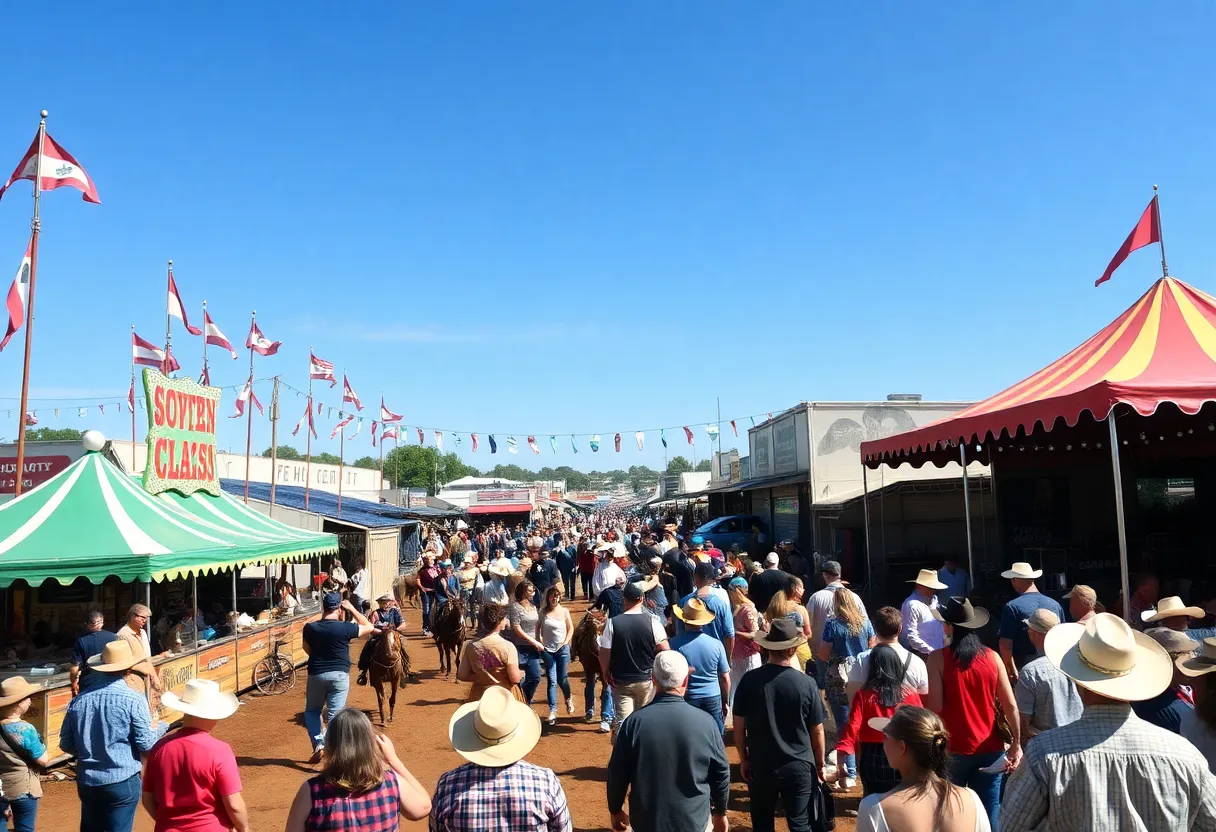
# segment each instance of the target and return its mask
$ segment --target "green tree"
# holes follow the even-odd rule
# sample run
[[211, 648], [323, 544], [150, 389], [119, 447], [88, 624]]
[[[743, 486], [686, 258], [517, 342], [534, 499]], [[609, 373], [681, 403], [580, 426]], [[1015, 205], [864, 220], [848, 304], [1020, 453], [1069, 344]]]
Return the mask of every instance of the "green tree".
[[[299, 453], [295, 448], [287, 445], [281, 445], [277, 447], [277, 458], [281, 460], [303, 460], [304, 456]], [[265, 458], [271, 458], [273, 449], [269, 447], [262, 452], [261, 456]]]
[[698, 462], [695, 468], [695, 471], [702, 472], [710, 472], [712, 467], [711, 460], [705, 459]]
[[530, 481], [537, 478], [537, 475], [527, 470], [516, 464], [498, 464], [484, 475], [490, 477], [520, 481]]
[[668, 462], [666, 473], [671, 474], [680, 474], [692, 471], [694, 470], [690, 462], [683, 456], [677, 455]]
[[357, 468], [363, 468], [376, 470], [380, 470], [380, 462], [378, 458], [374, 458], [370, 456], [364, 456], [354, 461], [350, 466]]
[[652, 486], [658, 481], [659, 473], [642, 464], [629, 467], [628, 474], [630, 487], [636, 492], [645, 487]]
[[339, 465], [341, 462], [340, 456], [327, 452], [313, 455], [312, 461], [317, 463], [324, 464]]
[[26, 431], [26, 441], [76, 441], [81, 440], [83, 436], [83, 432], [79, 430], [71, 428], [64, 428], [58, 429], [47, 427], [32, 429]]

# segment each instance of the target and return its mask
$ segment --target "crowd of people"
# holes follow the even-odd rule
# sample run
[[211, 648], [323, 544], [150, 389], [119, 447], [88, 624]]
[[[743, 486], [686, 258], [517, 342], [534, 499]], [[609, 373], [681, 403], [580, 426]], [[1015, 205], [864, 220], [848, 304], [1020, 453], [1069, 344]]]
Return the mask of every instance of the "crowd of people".
[[[1137, 577], [1128, 605], [1134, 626], [1104, 609], [1092, 587], [1077, 585], [1062, 597], [1068, 609], [1038, 589], [1039, 571], [1019, 562], [1002, 574], [1015, 595], [996, 616], [971, 601], [969, 575], [954, 562], [918, 573], [903, 604], [868, 611], [833, 560], [818, 564], [785, 540], [758, 559], [750, 549], [721, 549], [673, 524], [609, 515], [578, 522], [456, 529], [428, 540], [418, 571], [424, 629], [458, 597], [474, 632], [459, 655], [456, 677], [472, 686], [448, 725], [452, 747], [468, 762], [442, 776], [430, 795], [361, 711], [347, 709], [352, 641], [407, 627], [394, 595], [382, 595], [375, 610], [335, 590], [323, 593], [321, 618], [303, 627], [308, 666], [304, 721], [317, 773], [300, 787], [287, 818], [287, 830], [396, 830], [400, 818], [428, 819], [432, 830], [572, 828], [566, 797], [555, 772], [525, 761], [545, 731], [532, 702], [546, 678], [549, 723], [579, 717], [566, 670], [574, 650], [587, 665], [582, 717], [610, 736], [606, 796], [610, 823], [617, 832], [724, 832], [731, 780], [726, 735], [737, 752], [753, 830], [772, 830], [779, 810], [791, 832], [830, 829], [839, 797], [861, 785], [856, 827], [863, 832], [929, 830], [1216, 829], [1216, 631], [1199, 626], [1209, 611], [1160, 594], [1152, 576]], [[191, 680], [180, 694], [160, 690], [149, 660], [146, 607], [134, 605], [120, 633], [109, 634], [92, 615], [76, 646], [72, 701], [63, 721], [59, 746], [75, 757], [82, 832], [128, 832], [141, 803], [161, 829], [247, 830], [248, 820], [236, 757], [211, 731], [237, 710], [237, 699], [206, 680]], [[34, 830], [46, 747], [24, 716], [37, 687], [17, 677], [0, 686], [0, 786], [15, 829]], [[157, 718], [154, 696], [184, 717], [175, 732]], [[590, 608], [578, 625], [566, 605], [581, 591]]]

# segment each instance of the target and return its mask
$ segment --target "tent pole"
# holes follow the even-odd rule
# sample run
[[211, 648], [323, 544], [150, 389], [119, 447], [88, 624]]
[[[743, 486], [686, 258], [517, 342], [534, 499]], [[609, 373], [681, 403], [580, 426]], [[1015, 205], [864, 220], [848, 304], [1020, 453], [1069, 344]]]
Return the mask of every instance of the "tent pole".
[[959, 446], [960, 450], [960, 463], [962, 467], [962, 481], [964, 496], [966, 539], [969, 577], [974, 575], [973, 551], [969, 486], [967, 474], [966, 443], [962, 442]]
[[870, 522], [868, 504], [868, 493], [867, 466], [863, 463], [862, 469], [863, 477], [863, 500], [864, 534], [864, 542], [866, 553], [866, 568], [867, 572], [866, 583], [871, 588], [870, 595], [873, 599], [873, 579], [870, 537]]
[[237, 567], [234, 565], [232, 569], [232, 611], [234, 614], [238, 614], [237, 573]]
[[1132, 625], [1129, 585], [1129, 574], [1127, 540], [1119, 449], [1119, 443], [1115, 418], [1115, 411], [1113, 406], [1107, 417], [1111, 455], [1119, 549], [1123, 616], [1128, 623]]
[[194, 647], [197, 648], [200, 640], [200, 632], [198, 622], [198, 601], [197, 572], [192, 574], [192, 598], [193, 620], [195, 636], [195, 642]]
[[145, 606], [151, 609], [152, 600], [151, 599], [151, 579], [144, 581], [145, 589]]

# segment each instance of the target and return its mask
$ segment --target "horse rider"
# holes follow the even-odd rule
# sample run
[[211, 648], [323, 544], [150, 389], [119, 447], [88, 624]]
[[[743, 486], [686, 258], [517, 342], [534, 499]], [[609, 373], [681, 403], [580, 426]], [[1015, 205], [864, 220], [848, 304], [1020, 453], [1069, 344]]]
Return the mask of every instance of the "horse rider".
[[398, 606], [396, 598], [390, 593], [385, 593], [376, 600], [380, 607], [371, 615], [370, 621], [376, 629], [367, 640], [361, 650], [358, 662], [359, 673], [357, 684], [363, 686], [367, 684], [369, 668], [376, 644], [386, 631], [394, 630], [402, 636], [398, 658], [401, 665], [401, 686], [405, 685], [407, 677], [411, 676], [404, 638], [406, 627], [404, 616]]

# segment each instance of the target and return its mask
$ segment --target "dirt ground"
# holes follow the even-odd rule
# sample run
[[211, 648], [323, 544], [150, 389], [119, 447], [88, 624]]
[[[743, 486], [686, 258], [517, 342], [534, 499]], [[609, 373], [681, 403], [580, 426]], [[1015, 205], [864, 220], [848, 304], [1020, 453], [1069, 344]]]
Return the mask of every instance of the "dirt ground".
[[[302, 722], [304, 669], [294, 690], [277, 697], [265, 697], [255, 692], [243, 695], [239, 713], [219, 725], [214, 734], [232, 746], [238, 759], [252, 830], [283, 829], [288, 810], [298, 786], [316, 770], [305, 764], [311, 749]], [[437, 676], [437, 653], [431, 641], [414, 632], [409, 638], [409, 650], [423, 683], [408, 686], [399, 693], [394, 723], [386, 729], [403, 761], [427, 789], [432, 791], [440, 775], [464, 762], [447, 743], [447, 727], [450, 716], [465, 699], [467, 685]], [[605, 793], [605, 767], [611, 750], [606, 735], [597, 734], [597, 725], [583, 722], [581, 665], [573, 663], [570, 672], [577, 712], [568, 717], [559, 693], [559, 719], [556, 727], [548, 728], [527, 760], [553, 769], [561, 779], [569, 804], [575, 830], [609, 830]], [[46, 782], [38, 819], [41, 829], [73, 829], [79, 824], [79, 806], [73, 782]], [[746, 786], [738, 776], [737, 759], [728, 733], [727, 742], [733, 773], [729, 821], [732, 828], [750, 829]], [[375, 694], [370, 687], [352, 686], [348, 705], [365, 710], [378, 723]], [[852, 819], [843, 816], [846, 809], [856, 810], [860, 790], [836, 799], [839, 832], [852, 832]], [[153, 832], [152, 819], [141, 808], [135, 822], [135, 832]], [[546, 680], [542, 678], [535, 708], [542, 718], [548, 714], [545, 700]], [[406, 608], [407, 621], [414, 626], [419, 620], [419, 612]], [[424, 822], [402, 824], [403, 829], [426, 829]], [[585, 604], [577, 603], [571, 609], [577, 620]], [[777, 829], [786, 828], [779, 817]]]

